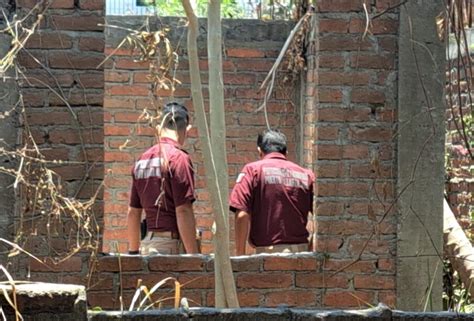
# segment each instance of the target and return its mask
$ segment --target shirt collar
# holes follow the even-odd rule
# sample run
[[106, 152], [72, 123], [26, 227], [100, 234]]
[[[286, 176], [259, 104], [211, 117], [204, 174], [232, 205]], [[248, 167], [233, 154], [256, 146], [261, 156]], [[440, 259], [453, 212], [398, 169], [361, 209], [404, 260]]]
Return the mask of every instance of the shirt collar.
[[273, 152], [266, 154], [263, 159], [282, 159], [286, 160], [286, 156], [284, 154], [277, 152]]

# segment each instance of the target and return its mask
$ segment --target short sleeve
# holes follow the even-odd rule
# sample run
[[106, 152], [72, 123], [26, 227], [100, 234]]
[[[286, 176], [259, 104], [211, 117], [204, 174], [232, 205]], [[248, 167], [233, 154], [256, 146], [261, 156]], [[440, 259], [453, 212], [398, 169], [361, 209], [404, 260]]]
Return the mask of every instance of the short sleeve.
[[194, 173], [192, 163], [189, 155], [183, 152], [178, 154], [173, 160], [170, 160], [170, 171], [171, 175], [170, 179], [170, 183], [172, 191], [172, 196], [175, 207], [177, 207], [189, 202], [191, 203], [195, 201], [194, 178]]
[[129, 206], [133, 208], [142, 208], [142, 206], [139, 194], [137, 190], [136, 183], [135, 179], [133, 179], [132, 185], [130, 193], [130, 199]]
[[254, 182], [254, 176], [251, 167], [247, 165], [242, 170], [239, 174], [235, 185], [231, 193], [229, 205], [231, 211], [236, 212], [239, 210], [249, 213], [251, 212], [252, 204], [252, 193]]

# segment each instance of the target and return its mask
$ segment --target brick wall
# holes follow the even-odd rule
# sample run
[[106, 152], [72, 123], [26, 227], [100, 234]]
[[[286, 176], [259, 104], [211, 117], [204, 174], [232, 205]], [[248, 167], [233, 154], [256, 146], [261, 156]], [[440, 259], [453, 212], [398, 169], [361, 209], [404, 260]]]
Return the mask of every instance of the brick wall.
[[[21, 123], [22, 139], [29, 142], [29, 148], [33, 148], [26, 129], [30, 130], [35, 142], [46, 161], [55, 160], [63, 165], [49, 164], [51, 168], [59, 175], [59, 179], [53, 178], [63, 190], [65, 196], [75, 196], [81, 199], [88, 199], [94, 195], [99, 188], [103, 178], [103, 89], [104, 85], [103, 68], [96, 68], [104, 58], [104, 39], [103, 28], [97, 25], [103, 22], [103, 13], [104, 1], [72, 0], [51, 1], [38, 31], [33, 34], [20, 54], [18, 60], [24, 72], [24, 77], [20, 74], [21, 92], [25, 108]], [[28, 201], [34, 201], [35, 195], [22, 195], [24, 201], [19, 204], [20, 211], [24, 212], [22, 227], [26, 232], [33, 232], [25, 245], [37, 255], [61, 255], [75, 243], [75, 236], [72, 228], [71, 219], [62, 213], [52, 218], [44, 213], [35, 213], [28, 210]], [[17, 4], [17, 14], [25, 14], [39, 1], [19, 0]], [[94, 205], [97, 223], [102, 226], [102, 192]], [[45, 230], [49, 221], [50, 232]]]
[[[130, 171], [131, 165], [145, 149], [153, 145], [156, 140], [155, 130], [147, 125], [145, 121], [140, 123], [139, 118], [145, 108], [155, 116], [160, 107], [167, 101], [176, 100], [185, 104], [192, 111], [192, 106], [185, 39], [181, 38], [186, 30], [179, 26], [177, 19], [163, 21], [171, 27], [172, 32], [168, 35], [174, 44], [180, 43], [178, 51], [180, 61], [176, 73], [176, 78], [183, 83], [177, 86], [174, 96], [169, 92], [160, 89], [158, 97], [154, 97], [147, 77], [149, 63], [135, 63], [128, 49], [114, 50], [125, 34], [115, 31], [107, 32], [107, 41], [106, 54], [112, 54], [110, 67], [105, 72], [104, 126], [105, 172], [105, 210], [104, 252], [116, 251], [117, 245], [120, 252], [127, 251], [126, 220], [128, 197], [131, 180]], [[270, 69], [291, 29], [292, 23], [281, 22], [265, 23], [257, 21], [235, 21], [224, 21], [224, 74], [228, 164], [229, 168], [229, 180], [231, 188], [238, 173], [246, 163], [257, 160], [256, 139], [258, 133], [266, 128], [264, 113], [256, 111], [261, 104], [264, 91], [259, 92], [258, 88]], [[272, 127], [282, 129], [288, 137], [290, 159], [296, 160], [299, 137], [299, 86], [293, 87], [276, 83], [274, 94], [268, 105], [269, 120]], [[200, 144], [197, 139], [197, 128], [192, 131], [185, 147], [192, 157], [196, 175], [197, 199], [194, 205], [198, 228], [203, 230], [203, 253], [212, 253], [211, 230], [213, 219], [208, 190], [205, 187], [205, 176]], [[205, 39], [200, 38], [199, 46], [201, 70], [207, 106], [207, 63]], [[123, 17], [109, 18], [109, 24], [122, 25], [126, 22], [127, 27], [138, 28], [142, 22], [142, 18]], [[128, 148], [121, 146], [129, 139]], [[205, 21], [201, 21], [202, 28], [206, 28]]]
[[[318, 256], [292, 256], [285, 258], [259, 256], [232, 260], [243, 306], [275, 306], [282, 304], [316, 307], [357, 307], [380, 302], [395, 306], [396, 207], [391, 207], [395, 194], [396, 143], [392, 138], [396, 122], [398, 13], [392, 11], [374, 20], [369, 33], [361, 40], [365, 16], [361, 1], [321, 0], [318, 4], [315, 27], [308, 54], [308, 69], [303, 78], [305, 86], [278, 87], [269, 107], [271, 123], [283, 129], [289, 137], [291, 158], [314, 168], [317, 175], [316, 210], [318, 217]], [[154, 129], [136, 123], [141, 110], [171, 99], [163, 92], [158, 100], [150, 99], [145, 66], [133, 62], [126, 51], [118, 50], [105, 65], [105, 95], [98, 80], [104, 73], [95, 70], [95, 64], [103, 60], [103, 33], [96, 25], [103, 13], [90, 1], [57, 1], [51, 10], [42, 32], [49, 36], [32, 39], [29, 50], [50, 67], [66, 90], [71, 107], [80, 115], [89, 140], [85, 145], [91, 162], [104, 160], [104, 168], [98, 168], [96, 183], [105, 175], [104, 251], [125, 251], [124, 232], [131, 164], [140, 153], [154, 142]], [[253, 113], [262, 96], [257, 90], [292, 27], [286, 23], [229, 22], [225, 27], [225, 51], [224, 78], [227, 85], [226, 100], [229, 165], [231, 182], [245, 162], [256, 159], [255, 140], [257, 132], [265, 128], [262, 114]], [[129, 298], [139, 276], [149, 286], [166, 276], [173, 275], [183, 280], [195, 280], [184, 288], [184, 294], [204, 305], [212, 305], [212, 261], [208, 256], [190, 257], [123, 258], [120, 265], [111, 258], [99, 258], [98, 266], [87, 257], [76, 256], [50, 269], [31, 260], [19, 273], [31, 272], [31, 279], [84, 284], [89, 285], [89, 303], [107, 308], [116, 307], [121, 283], [125, 298]], [[64, 119], [69, 109], [45, 88], [34, 86], [24, 90], [26, 105], [34, 114], [31, 118], [40, 145], [65, 158], [81, 159], [81, 148], [76, 133]], [[199, 226], [205, 228], [204, 252], [212, 251], [209, 228], [212, 222], [198, 142], [195, 130], [186, 147], [192, 153], [197, 175], [198, 199], [195, 207]], [[173, 96], [192, 109], [183, 38], [180, 46], [181, 59], [177, 74], [183, 83]], [[80, 183], [82, 167], [62, 167], [63, 175], [71, 175], [65, 185], [73, 187]], [[105, 54], [109, 54], [124, 34], [120, 30], [107, 31]], [[369, 12], [380, 12], [390, 5], [391, 1], [373, 1]], [[22, 61], [31, 73], [41, 72], [26, 55]], [[173, 37], [178, 41], [186, 32], [181, 26]], [[128, 138], [133, 148], [123, 150], [119, 148]], [[132, 27], [138, 25], [128, 17], [123, 23]], [[205, 51], [201, 50], [202, 64], [205, 68]], [[92, 189], [80, 193], [85, 197]], [[118, 24], [114, 17], [108, 23]]]
[[[314, 166], [317, 178], [316, 190], [317, 238], [317, 251], [341, 260], [361, 259], [360, 263], [377, 258], [379, 262], [374, 271], [352, 271], [350, 276], [344, 271], [339, 275], [353, 280], [354, 288], [339, 290], [328, 289], [341, 304], [349, 297], [354, 289], [377, 288], [379, 302], [395, 302], [395, 268], [397, 228], [396, 206], [392, 207], [396, 185], [396, 145], [394, 128], [397, 118], [397, 65], [398, 13], [391, 11], [374, 20], [364, 38], [365, 21], [362, 1], [317, 1], [318, 7], [315, 51], [311, 52], [315, 69], [314, 75], [308, 74], [307, 85], [314, 86], [315, 124]], [[382, 11], [393, 5], [390, 1], [376, 0], [366, 10], [373, 13]], [[311, 96], [312, 90], [307, 90], [307, 95]]]
[[[446, 86], [447, 98], [447, 109], [446, 114], [447, 122], [446, 151], [447, 155], [445, 192], [452, 209], [462, 227], [472, 236], [473, 230], [471, 224], [472, 219], [471, 217], [474, 212], [474, 180], [473, 175], [474, 161], [470, 157], [464, 140], [458, 131], [463, 131], [461, 121], [461, 112], [459, 106], [461, 106], [463, 116], [470, 115], [472, 111], [472, 106], [470, 106], [468, 91], [471, 87], [472, 79], [465, 78], [461, 80], [459, 93], [456, 85], [450, 86]], [[447, 76], [453, 81], [458, 78], [457, 69], [457, 58], [451, 61], [448, 66]], [[467, 123], [465, 129], [469, 141], [473, 141], [473, 134]], [[463, 78], [465, 71], [461, 70], [460, 74]], [[474, 150], [472, 145], [470, 151]]]

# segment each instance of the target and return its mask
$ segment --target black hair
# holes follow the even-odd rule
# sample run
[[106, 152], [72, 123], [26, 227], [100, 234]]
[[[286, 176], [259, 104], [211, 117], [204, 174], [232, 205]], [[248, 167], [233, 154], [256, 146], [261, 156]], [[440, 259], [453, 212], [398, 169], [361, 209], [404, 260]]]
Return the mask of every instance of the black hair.
[[164, 121], [163, 123], [163, 127], [166, 128], [179, 131], [185, 130], [189, 123], [189, 117], [187, 108], [183, 105], [176, 102], [170, 102], [165, 105], [163, 109], [163, 117]]
[[267, 154], [273, 152], [278, 152], [282, 154], [286, 154], [287, 150], [287, 139], [285, 135], [281, 131], [277, 130], [265, 130], [264, 132], [259, 134], [257, 140], [257, 145], [264, 154]]

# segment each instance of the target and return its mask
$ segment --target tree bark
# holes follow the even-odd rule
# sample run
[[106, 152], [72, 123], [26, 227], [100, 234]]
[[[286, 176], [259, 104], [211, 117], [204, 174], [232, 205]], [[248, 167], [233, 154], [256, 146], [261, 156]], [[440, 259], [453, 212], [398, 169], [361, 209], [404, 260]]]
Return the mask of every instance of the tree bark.
[[216, 289], [215, 294], [216, 307], [238, 307], [238, 302], [230, 259], [229, 247], [228, 200], [228, 172], [226, 146], [226, 132], [224, 100], [224, 89], [222, 71], [222, 43], [221, 20], [220, 12], [221, 8], [219, 0], [209, 0], [208, 5], [208, 50], [210, 106], [211, 144], [215, 159], [217, 180], [221, 194], [221, 202], [222, 206], [220, 211], [215, 211], [216, 230], [214, 240], [216, 277], [215, 278]]
[[460, 278], [465, 287], [473, 298], [474, 296], [474, 251], [471, 243], [458, 223], [449, 205], [445, 199], [444, 202], [444, 251], [452, 265], [453, 269], [458, 272]]
[[[228, 201], [228, 191], [227, 166], [225, 148], [225, 126], [222, 71], [222, 65], [220, 21], [220, 1], [210, 1], [209, 8], [210, 18], [209, 29], [218, 29], [217, 39], [213, 39], [209, 44], [209, 68], [210, 82], [209, 86], [211, 106], [212, 111], [210, 117], [212, 129], [212, 137], [210, 134], [205, 112], [199, 66], [199, 61], [197, 49], [198, 21], [189, 0], [181, 0], [189, 22], [187, 42], [193, 104], [200, 138], [202, 146], [207, 179], [207, 184], [210, 191], [216, 225], [215, 246], [215, 295], [216, 307], [223, 308], [235, 308], [239, 307], [229, 252]], [[216, 6], [218, 11], [216, 16]]]

